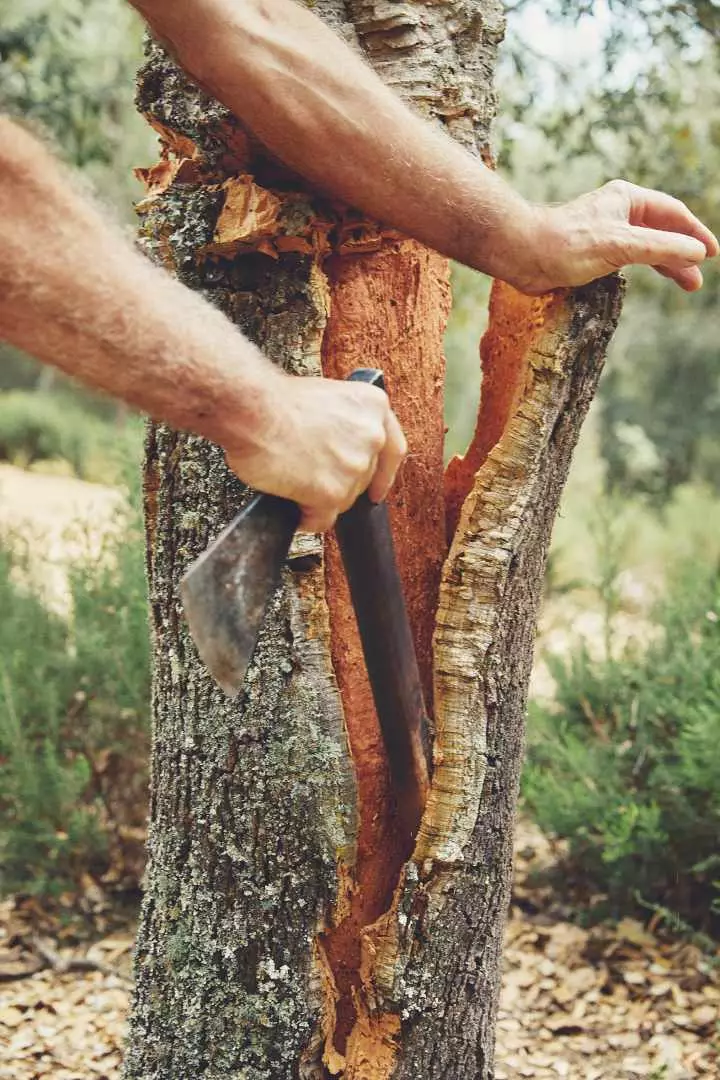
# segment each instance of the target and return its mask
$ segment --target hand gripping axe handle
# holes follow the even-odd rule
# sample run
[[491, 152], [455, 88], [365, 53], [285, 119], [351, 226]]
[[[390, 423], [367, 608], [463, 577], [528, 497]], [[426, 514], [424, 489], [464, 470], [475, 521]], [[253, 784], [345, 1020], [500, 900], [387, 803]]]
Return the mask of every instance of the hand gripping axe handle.
[[[426, 801], [428, 778], [426, 751], [427, 719], [416, 656], [385, 503], [373, 504], [365, 493], [336, 522], [336, 533], [359, 629], [366, 666], [388, 758], [402, 828], [414, 836]], [[221, 688], [233, 699], [240, 692], [270, 598], [277, 588], [301, 514], [296, 503], [276, 496], [261, 494], [255, 496], [189, 569], [179, 585], [188, 624], [200, 656]], [[348, 378], [384, 388], [382, 373], [374, 369], [357, 369]]]

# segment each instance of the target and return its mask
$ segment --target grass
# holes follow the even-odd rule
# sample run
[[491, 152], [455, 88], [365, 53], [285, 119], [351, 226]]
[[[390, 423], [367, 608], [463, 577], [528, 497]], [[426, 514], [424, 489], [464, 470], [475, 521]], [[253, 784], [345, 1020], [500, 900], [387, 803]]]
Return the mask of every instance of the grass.
[[139, 462], [143, 425], [139, 418], [130, 416], [114, 423], [85, 410], [80, 401], [67, 391], [52, 392], [13, 390], [0, 393], [0, 459], [23, 468], [42, 466], [44, 471], [69, 473], [85, 480], [113, 485], [121, 481], [128, 462]]

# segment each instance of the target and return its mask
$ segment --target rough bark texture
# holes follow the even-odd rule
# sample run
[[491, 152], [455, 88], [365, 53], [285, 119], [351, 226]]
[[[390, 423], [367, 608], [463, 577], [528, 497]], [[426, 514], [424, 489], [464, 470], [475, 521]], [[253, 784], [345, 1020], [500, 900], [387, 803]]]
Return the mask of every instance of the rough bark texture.
[[[491, 325], [483, 347], [485, 395], [476, 439], [466, 459], [442, 475], [442, 335], [448, 299], [447, 268], [441, 258], [312, 193], [256, 146], [218, 105], [189, 84], [160, 49], [152, 45], [139, 84], [139, 106], [163, 136], [163, 159], [147, 172], [142, 234], [149, 251], [225, 310], [275, 361], [303, 375], [342, 375], [355, 366], [380, 365], [409, 437], [410, 459], [392, 497], [393, 524], [422, 671], [436, 726], [432, 788], [414, 854], [395, 841], [393, 795], [335, 546], [311, 540], [297, 546], [274, 601], [240, 703], [228, 703], [210, 682], [185, 631], [175, 589], [181, 573], [246, 497], [215, 447], [157, 426], [149, 433], [145, 479], [150, 589], [155, 646], [153, 785], [149, 862], [137, 957], [137, 985], [125, 1071], [126, 1080], [279, 1080], [340, 1075], [357, 1080], [493, 1077], [493, 1036], [526, 692], [546, 546], [569, 460], [620, 305], [615, 279], [575, 293], [528, 301], [506, 287], [495, 287]], [[495, 0], [413, 3], [319, 0], [314, 9], [367, 55], [382, 75], [418, 108], [442, 119], [457, 138], [486, 157], [494, 103], [492, 73], [503, 20]], [[455, 536], [448, 556], [444, 505]]]
[[503, 431], [474, 476], [443, 573], [435, 639], [435, 769], [431, 791], [410, 869], [396, 902], [399, 917], [384, 929], [374, 978], [384, 1000], [402, 1009], [407, 1021], [394, 1078], [491, 1077], [503, 931], [510, 890], [513, 826], [523, 748], [524, 719], [537, 612], [550, 533], [577, 436], [597, 383], [605, 349], [619, 314], [621, 287], [618, 279], [608, 279], [588, 289], [537, 299], [522, 297], [507, 286], [494, 285], [490, 327], [483, 344], [484, 371], [491, 380], [500, 370], [516, 391], [506, 396], [507, 411], [496, 418]]

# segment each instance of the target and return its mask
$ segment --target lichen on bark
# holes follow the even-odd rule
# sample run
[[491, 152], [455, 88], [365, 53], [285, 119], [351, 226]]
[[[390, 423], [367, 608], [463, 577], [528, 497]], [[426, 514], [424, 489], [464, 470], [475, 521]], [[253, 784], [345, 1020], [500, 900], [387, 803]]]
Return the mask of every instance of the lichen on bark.
[[[336, 893], [338, 860], [353, 861], [357, 807], [338, 691], [321, 642], [328, 634], [322, 570], [315, 557], [292, 564], [273, 603], [239, 705], [226, 701], [202, 667], [182, 621], [176, 590], [180, 574], [242, 503], [246, 492], [228, 471], [218, 448], [158, 425], [149, 430], [145, 475], [148, 559], [155, 662], [152, 800], [148, 867], [136, 962], [137, 985], [125, 1070], [127, 1078], [246, 1077], [250, 1080], [296, 1074], [299, 1059], [317, 1024], [321, 1001], [312, 962], [312, 942]], [[235, 262], [197, 256], [212, 242], [223, 201], [219, 185], [237, 162], [238, 132], [225, 113], [188, 84], [155, 45], [140, 81], [140, 106], [172, 136], [166, 151], [194, 155], [196, 172], [191, 183], [172, 183], [144, 207], [141, 230], [150, 249], [184, 281], [222, 308], [272, 359], [303, 374], [318, 374], [327, 300], [312, 257], [291, 252], [276, 259], [251, 252]]]

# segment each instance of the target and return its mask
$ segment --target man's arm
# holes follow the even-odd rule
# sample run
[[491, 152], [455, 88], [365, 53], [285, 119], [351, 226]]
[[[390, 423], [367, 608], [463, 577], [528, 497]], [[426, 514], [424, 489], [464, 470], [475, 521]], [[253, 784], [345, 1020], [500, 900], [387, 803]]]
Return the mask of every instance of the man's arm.
[[433, 125], [416, 116], [382, 82], [367, 65], [314, 15], [292, 0], [131, 0], [159, 37], [167, 43], [187, 72], [228, 106], [278, 157], [322, 188], [459, 261], [532, 292], [589, 281], [631, 262], [653, 265], [690, 292], [703, 284], [698, 264], [719, 251], [715, 237], [680, 201], [618, 180], [563, 207], [532, 207], [496, 175]]
[[0, 115], [0, 338], [176, 427], [198, 433], [221, 445], [237, 474], [253, 487], [296, 500], [304, 508], [304, 528], [322, 530], [369, 485], [372, 498], [382, 499], [404, 454], [405, 441], [383, 393], [372, 386], [296, 378], [280, 373], [219, 311], [150, 263], [96, 207], [77, 193], [74, 181], [33, 137]]

